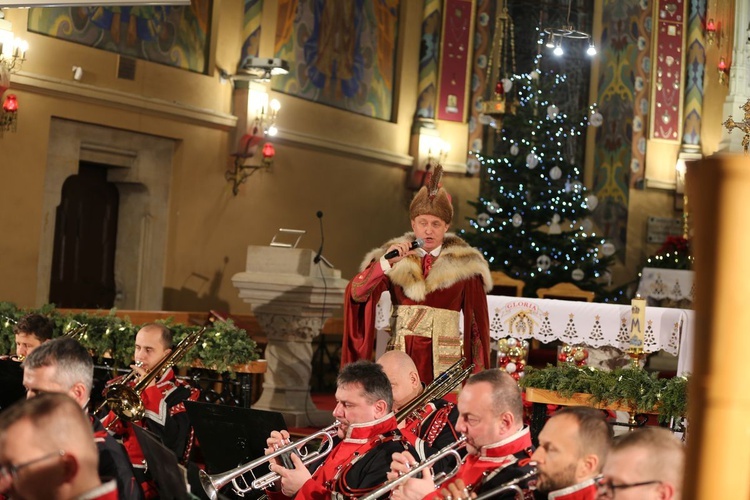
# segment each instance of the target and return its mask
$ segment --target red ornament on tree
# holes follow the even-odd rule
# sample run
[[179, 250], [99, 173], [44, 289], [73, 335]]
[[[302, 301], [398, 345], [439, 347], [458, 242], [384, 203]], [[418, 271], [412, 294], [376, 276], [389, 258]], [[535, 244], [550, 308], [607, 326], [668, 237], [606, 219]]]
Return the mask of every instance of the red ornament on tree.
[[505, 91], [502, 81], [498, 80], [495, 87], [495, 93], [500, 96], [504, 95]]

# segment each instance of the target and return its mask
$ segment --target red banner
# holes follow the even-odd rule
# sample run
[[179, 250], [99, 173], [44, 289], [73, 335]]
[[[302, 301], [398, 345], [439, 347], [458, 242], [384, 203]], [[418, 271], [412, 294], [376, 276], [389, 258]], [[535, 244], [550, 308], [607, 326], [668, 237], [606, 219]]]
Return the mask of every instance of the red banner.
[[684, 55], [683, 51], [685, 18], [685, 0], [657, 0], [656, 7], [656, 22], [652, 81], [651, 134], [651, 138], [679, 142], [682, 123], [682, 99], [684, 83], [684, 74], [683, 67]]
[[466, 95], [469, 66], [470, 44], [473, 20], [473, 0], [446, 0], [445, 4], [442, 34], [441, 57], [438, 84], [438, 103], [437, 118], [443, 120], [463, 122], [465, 117]]

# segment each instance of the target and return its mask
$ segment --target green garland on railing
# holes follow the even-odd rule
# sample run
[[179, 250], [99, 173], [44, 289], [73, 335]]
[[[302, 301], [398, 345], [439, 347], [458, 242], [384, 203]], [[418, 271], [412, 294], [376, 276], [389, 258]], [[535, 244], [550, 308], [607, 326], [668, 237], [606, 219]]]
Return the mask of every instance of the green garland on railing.
[[663, 422], [673, 418], [685, 417], [687, 413], [687, 378], [681, 376], [668, 379], [658, 379], [656, 373], [649, 373], [639, 369], [618, 369], [611, 371], [604, 371], [591, 367], [549, 366], [542, 369], [526, 368], [524, 377], [519, 380], [520, 386], [554, 391], [565, 397], [570, 397], [575, 393], [590, 394], [594, 403], [608, 404], [619, 403], [633, 407], [639, 412], [652, 411], [655, 407], [659, 414], [659, 420]]
[[[87, 325], [86, 333], [78, 340], [88, 349], [95, 354], [100, 362], [103, 358], [112, 358], [116, 366], [128, 366], [133, 360], [135, 334], [141, 327], [132, 323], [128, 317], [120, 318], [115, 315], [116, 310], [112, 308], [107, 315], [92, 314], [84, 312], [62, 314], [52, 305], [46, 305], [37, 310], [26, 310], [17, 308], [14, 304], [0, 301], [0, 354], [13, 352], [15, 343], [13, 327], [17, 320], [29, 313], [39, 313], [50, 318], [54, 326], [54, 336], [60, 336], [81, 325]], [[233, 366], [248, 363], [259, 359], [260, 355], [257, 345], [245, 330], [237, 327], [231, 320], [214, 322], [208, 328], [197, 345], [180, 361], [179, 366], [191, 365], [195, 360], [200, 360], [203, 365], [221, 372], [230, 371]], [[190, 332], [194, 331], [200, 327], [175, 323], [170, 319], [158, 322], [167, 325], [173, 332], [175, 345]]]

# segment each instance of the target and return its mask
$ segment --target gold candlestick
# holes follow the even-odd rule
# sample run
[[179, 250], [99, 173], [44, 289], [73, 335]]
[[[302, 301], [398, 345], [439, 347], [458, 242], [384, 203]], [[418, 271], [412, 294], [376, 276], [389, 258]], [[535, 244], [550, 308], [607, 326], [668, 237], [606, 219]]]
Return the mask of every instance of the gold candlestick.
[[744, 119], [740, 122], [736, 122], [731, 115], [728, 118], [723, 124], [730, 134], [736, 127], [746, 134], [743, 136], [742, 143], [745, 155], [748, 155], [748, 149], [750, 145], [750, 99], [744, 105], [740, 107], [744, 112]]

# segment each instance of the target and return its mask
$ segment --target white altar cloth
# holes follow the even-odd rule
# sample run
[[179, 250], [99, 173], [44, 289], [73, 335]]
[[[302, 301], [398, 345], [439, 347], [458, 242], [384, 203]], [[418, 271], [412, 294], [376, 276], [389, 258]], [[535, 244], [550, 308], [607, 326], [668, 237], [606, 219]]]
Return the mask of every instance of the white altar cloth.
[[[612, 346], [624, 350], [628, 348], [631, 313], [631, 305], [623, 305], [560, 300], [501, 296], [487, 296], [491, 339], [498, 339], [510, 336], [527, 339], [533, 338], [546, 343], [557, 339], [570, 344], [585, 344], [593, 347]], [[692, 310], [654, 307], [647, 307], [644, 341], [644, 351], [648, 353], [663, 350], [673, 355], [679, 355], [678, 374], [689, 372], [692, 365], [692, 339], [694, 324], [694, 314]], [[376, 328], [384, 333], [389, 329], [389, 319], [391, 307], [390, 296], [386, 291], [378, 304], [376, 314]]]
[[686, 299], [693, 303], [695, 293], [694, 280], [694, 272], [687, 270], [678, 270], [646, 267], [642, 271], [637, 293], [643, 298], [668, 299], [675, 301]]

